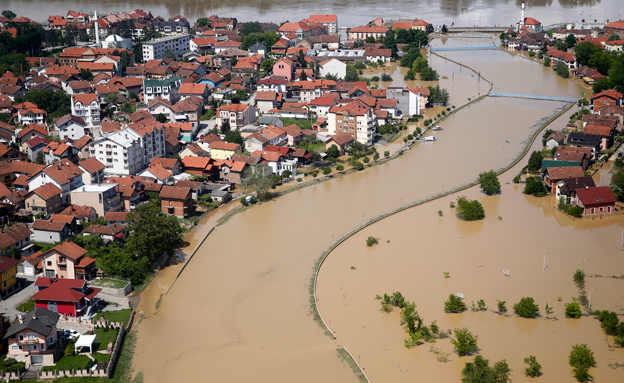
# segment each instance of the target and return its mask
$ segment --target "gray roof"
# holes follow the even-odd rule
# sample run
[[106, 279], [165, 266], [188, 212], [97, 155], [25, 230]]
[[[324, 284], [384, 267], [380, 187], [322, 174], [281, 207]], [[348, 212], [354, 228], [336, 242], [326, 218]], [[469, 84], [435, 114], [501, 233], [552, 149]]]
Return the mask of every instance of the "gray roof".
[[568, 136], [568, 145], [579, 145], [593, 147], [597, 147], [600, 145], [602, 138], [598, 135], [579, 133], [570, 133]]
[[256, 42], [256, 43], [249, 47], [248, 50], [251, 52], [256, 52], [262, 50], [266, 51], [267, 48], [266, 45], [262, 44], [263, 43]]
[[595, 183], [591, 176], [585, 176], [583, 177], [569, 178], [565, 178], [561, 180], [563, 184], [560, 189], [562, 193], [569, 193], [574, 191], [578, 189], [583, 189], [591, 187], [596, 187]]
[[49, 310], [41, 307], [30, 311], [22, 315], [23, 319], [22, 323], [19, 322], [19, 318], [16, 318], [12, 324], [8, 329], [4, 339], [5, 339], [26, 329], [30, 330], [43, 335], [48, 336], [59, 319], [60, 315]]
[[212, 190], [211, 195], [215, 197], [219, 197], [222, 198], [230, 194], [230, 193], [224, 190]]

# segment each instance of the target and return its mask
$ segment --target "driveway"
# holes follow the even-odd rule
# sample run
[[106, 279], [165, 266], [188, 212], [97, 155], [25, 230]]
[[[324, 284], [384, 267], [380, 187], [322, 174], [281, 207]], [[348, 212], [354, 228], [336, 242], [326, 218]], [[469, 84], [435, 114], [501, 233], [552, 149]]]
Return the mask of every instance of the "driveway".
[[20, 313], [15, 307], [22, 302], [28, 299], [37, 292], [37, 288], [36, 288], [34, 283], [36, 279], [35, 277], [18, 277], [18, 280], [21, 281], [22, 287], [16, 292], [15, 292], [10, 296], [0, 301], [0, 311], [5, 317], [12, 321], [16, 316]]

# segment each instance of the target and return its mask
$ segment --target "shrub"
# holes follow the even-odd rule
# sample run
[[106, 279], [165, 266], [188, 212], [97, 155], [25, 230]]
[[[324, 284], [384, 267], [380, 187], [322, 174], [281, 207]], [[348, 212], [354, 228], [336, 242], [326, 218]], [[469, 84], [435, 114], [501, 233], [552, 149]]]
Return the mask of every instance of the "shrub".
[[501, 193], [501, 185], [497, 175], [495, 171], [491, 170], [484, 172], [480, 173], [478, 180], [480, 184], [480, 188], [489, 196]]
[[461, 219], [467, 221], [474, 221], [483, 219], [485, 216], [484, 208], [478, 201], [474, 200], [470, 200], [463, 196], [457, 198], [457, 203], [456, 216]]
[[574, 373], [577, 381], [582, 382], [586, 382], [593, 378], [588, 372], [589, 368], [595, 366], [596, 362], [592, 351], [588, 348], [586, 344], [577, 345], [572, 345], [572, 350], [569, 356], [569, 363], [574, 369]]
[[532, 195], [538, 197], [543, 197], [547, 195], [548, 191], [547, 187], [536, 177], [527, 177], [525, 187], [522, 193]]
[[472, 383], [470, 382], [507, 383], [511, 381], [509, 377], [511, 371], [507, 363], [504, 359], [495, 363], [491, 368], [489, 365], [489, 360], [484, 358], [480, 355], [477, 355], [473, 362], [467, 362], [462, 372], [462, 382]]
[[584, 272], [580, 269], [576, 269], [576, 270], [573, 275], [573, 280], [576, 285], [579, 289], [583, 289], [585, 285], [585, 276]]
[[378, 244], [378, 242], [377, 238], [370, 236], [369, 236], [366, 241], [366, 245], [369, 247], [372, 247], [373, 245]]
[[275, 195], [271, 192], [269, 191], [265, 191], [263, 192], [259, 192], [258, 195], [258, 200], [261, 202], [267, 201], [271, 200], [274, 196]]
[[531, 297], [523, 297], [520, 301], [513, 306], [513, 308], [520, 317], [527, 318], [534, 318], [538, 315], [539, 311], [538, 305], [534, 303], [534, 299]]
[[448, 299], [444, 304], [444, 311], [448, 313], [460, 313], [468, 309], [462, 298], [455, 296], [457, 295], [450, 294]]
[[381, 76], [381, 80], [382, 82], [386, 82], [393, 81], [393, 79], [391, 75], [386, 73], [383, 73]]
[[497, 300], [498, 311], [502, 313], [507, 311], [506, 305], [506, 301], [503, 301]]
[[582, 217], [583, 211], [583, 209], [579, 206], [575, 206], [577, 205], [573, 206], [572, 206], [567, 209], [567, 213], [572, 216], [578, 218]]
[[540, 374], [541, 370], [541, 366], [537, 361], [535, 356], [532, 355], [524, 359], [524, 362], [529, 365], [528, 366], [525, 370], [525, 375], [531, 377], [538, 377]]
[[513, 183], [517, 183], [516, 184], [520, 183], [521, 177], [520, 175], [516, 175], [513, 179]]
[[[619, 319], [616, 313], [612, 311], [603, 310], [601, 311], [597, 311], [598, 316], [598, 320], [601, 322], [601, 326], [604, 330], [607, 335], [617, 335]], [[620, 326], [622, 329], [622, 335], [624, 335], [624, 327]]]
[[581, 314], [581, 309], [579, 304], [576, 302], [572, 302], [568, 303], [565, 303], [565, 314], [566, 318], [580, 318], [582, 313]]

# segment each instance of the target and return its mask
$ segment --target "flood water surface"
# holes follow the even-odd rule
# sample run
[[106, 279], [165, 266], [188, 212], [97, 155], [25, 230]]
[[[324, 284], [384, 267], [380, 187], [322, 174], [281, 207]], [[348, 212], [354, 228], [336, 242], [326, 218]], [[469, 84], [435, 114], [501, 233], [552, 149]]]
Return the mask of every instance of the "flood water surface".
[[[336, 348], [346, 345], [376, 381], [407, 381], [419, 376], [457, 382], [463, 361], [451, 356], [452, 363], [432, 363], [428, 344], [409, 351], [402, 346], [403, 332], [396, 314], [382, 315], [374, 295], [399, 290], [416, 303], [426, 321], [436, 320], [445, 329], [466, 325], [480, 335], [480, 345], [486, 358], [508, 358], [516, 377], [521, 371], [519, 358], [540, 352], [539, 347], [553, 351], [552, 342], [566, 341], [543, 362], [550, 374], [555, 367], [566, 377], [567, 366], [562, 362], [571, 342], [590, 342], [603, 361], [604, 353], [594, 339], [604, 339], [596, 322], [587, 318], [567, 324], [555, 295], [568, 299], [576, 294], [570, 275], [583, 256], [597, 271], [621, 269], [623, 263], [613, 261], [611, 236], [618, 233], [613, 220], [574, 221], [555, 213], [548, 199], [535, 200], [523, 196], [516, 185], [505, 185], [501, 196], [483, 198], [475, 187], [464, 193], [483, 201], [487, 220], [466, 224], [455, 219], [448, 207], [451, 197], [414, 208], [370, 227], [341, 245], [322, 268], [319, 281], [319, 309], [339, 338], [329, 339], [310, 316], [308, 283], [316, 259], [339, 238], [373, 218], [406, 204], [471, 183], [483, 170], [504, 168], [521, 153], [538, 124], [566, 106], [562, 102], [488, 97], [453, 114], [441, 123], [443, 130], [435, 132], [437, 142], [419, 143], [395, 160], [287, 194], [273, 201], [256, 206], [235, 216], [212, 232], [169, 292], [150, 285], [141, 304], [146, 316], [139, 325], [135, 362], [145, 381], [265, 381], [280, 382], [357, 381], [347, 365], [337, 357]], [[542, 308], [546, 301], [556, 307], [557, 321], [525, 321], [488, 312], [447, 316], [440, 309], [446, 294], [463, 291], [470, 300], [484, 299], [492, 309], [497, 298], [509, 301], [508, 307], [522, 295], [534, 295]], [[576, 88], [548, 78], [540, 65], [502, 53], [484, 57], [482, 76], [494, 79], [494, 85], [514, 89], [507, 81], [562, 97]], [[615, 303], [618, 298], [596, 286], [592, 300], [606, 308]], [[381, 238], [379, 246], [366, 249], [363, 239], [369, 234]], [[525, 81], [504, 75], [508, 67], [525, 72]], [[552, 251], [546, 271], [541, 270], [542, 250]], [[608, 369], [600, 368], [595, 376], [614, 377]], [[598, 256], [578, 252], [581, 247], [598, 251]], [[511, 278], [502, 277], [502, 267], [512, 270]], [[205, 233], [212, 223], [203, 223], [197, 231]], [[477, 51], [465, 57], [479, 63]], [[450, 351], [448, 340], [435, 346]], [[175, 275], [164, 271], [162, 284]], [[619, 281], [598, 281], [614, 288]], [[505, 184], [516, 174], [508, 173], [502, 179]], [[434, 66], [443, 76], [444, 68], [434, 62]], [[451, 273], [451, 279], [442, 278], [443, 270]], [[159, 302], [159, 309], [154, 312], [153, 302]], [[562, 116], [565, 122], [572, 110]], [[551, 329], [556, 335], [545, 337]]]

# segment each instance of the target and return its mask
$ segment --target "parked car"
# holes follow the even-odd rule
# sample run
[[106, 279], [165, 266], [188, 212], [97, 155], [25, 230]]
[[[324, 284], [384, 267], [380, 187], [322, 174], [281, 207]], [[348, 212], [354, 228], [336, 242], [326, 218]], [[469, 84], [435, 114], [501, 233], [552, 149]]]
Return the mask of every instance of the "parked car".
[[66, 330], [65, 331], [65, 339], [69, 340], [78, 338], [80, 335], [81, 334], [77, 331], [72, 329], [68, 329]]

